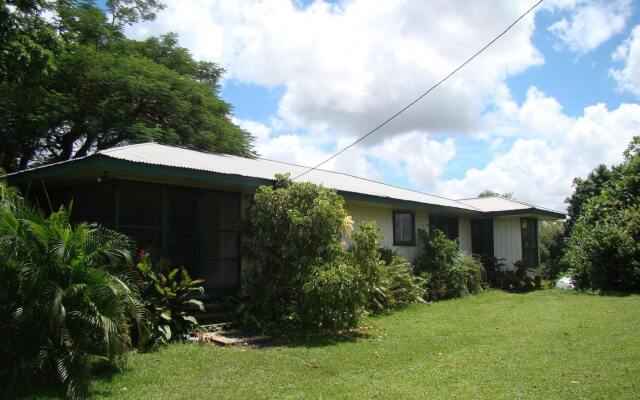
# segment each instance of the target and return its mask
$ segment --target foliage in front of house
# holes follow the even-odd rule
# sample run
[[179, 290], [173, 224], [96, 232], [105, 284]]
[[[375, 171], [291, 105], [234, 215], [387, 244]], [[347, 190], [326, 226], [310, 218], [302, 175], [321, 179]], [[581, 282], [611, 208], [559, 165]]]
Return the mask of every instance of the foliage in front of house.
[[341, 246], [341, 228], [347, 215], [344, 208], [344, 200], [335, 191], [309, 183], [291, 183], [287, 176], [278, 176], [275, 187], [261, 186], [254, 196], [254, 202], [249, 214], [251, 229], [246, 250], [251, 255], [256, 268], [248, 283], [248, 293], [252, 301], [248, 312], [259, 329], [270, 332], [281, 332], [286, 329], [298, 331], [340, 330], [352, 327], [357, 324], [365, 299], [360, 290], [360, 277], [355, 267], [347, 263]]
[[83, 225], [71, 226], [67, 209], [62, 208], [46, 217], [38, 210], [31, 208], [20, 195], [10, 189], [2, 182], [0, 186], [0, 266], [2, 302], [0, 306], [2, 337], [0, 376], [4, 382], [30, 386], [56, 382], [64, 387], [68, 397], [76, 397], [84, 393], [89, 378], [91, 361], [99, 357], [118, 367], [123, 367], [127, 353], [134, 345], [131, 334], [133, 328], [140, 339], [146, 336], [146, 312], [141, 300], [135, 275], [128, 265], [130, 257], [130, 242], [128, 238], [108, 229]]
[[614, 167], [611, 179], [604, 183], [598, 194], [589, 198], [583, 205], [579, 217], [575, 223], [568, 239], [564, 261], [570, 268], [577, 285], [582, 288], [610, 290], [640, 291], [640, 135], [632, 141], [624, 154], [625, 160], [619, 165]]
[[149, 255], [141, 250], [139, 254], [139, 261], [136, 266], [142, 280], [142, 293], [144, 305], [149, 312], [149, 339], [146, 344], [152, 348], [167, 343], [173, 339], [179, 339], [183, 337], [197, 326], [198, 322], [193, 314], [197, 310], [204, 311], [204, 305], [201, 300], [194, 297], [204, 295], [204, 289], [201, 285], [204, 281], [200, 279], [192, 279], [185, 267], [171, 268], [165, 263], [161, 262], [156, 267], [152, 266]]
[[333, 190], [310, 183], [293, 183], [285, 176], [277, 176], [275, 187], [262, 186], [256, 193], [249, 217], [251, 227], [247, 247], [256, 269], [247, 278], [248, 298], [239, 305], [239, 319], [243, 324], [271, 333], [337, 331], [355, 327], [363, 313], [397, 306], [418, 299], [422, 290], [417, 279], [413, 277], [406, 263], [397, 258], [391, 267], [381, 260], [379, 250], [380, 230], [374, 222], [364, 222], [351, 236], [352, 246], [349, 251], [344, 249], [344, 229], [352, 224], [344, 208], [344, 199]]
[[479, 260], [474, 257], [462, 254], [458, 249], [458, 242], [448, 239], [439, 229], [418, 229], [418, 236], [423, 250], [416, 260], [416, 271], [426, 282], [426, 300], [439, 300], [460, 297], [479, 292], [487, 286], [485, 270]]
[[195, 293], [201, 293], [200, 280], [192, 280], [183, 268], [176, 268], [166, 273], [152, 269], [146, 256], [135, 268], [131, 255], [133, 244], [126, 236], [103, 227], [82, 224], [72, 225], [69, 218], [70, 211], [64, 207], [48, 216], [28, 204], [16, 189], [9, 187], [0, 179], [0, 333], [0, 380], [12, 383], [0, 389], [7, 390], [45, 386], [63, 387], [68, 398], [75, 398], [84, 394], [91, 376], [92, 365], [100, 359], [119, 369], [124, 367], [128, 352], [136, 346], [156, 345], [178, 337], [198, 323], [191, 314], [203, 304], [191, 297]]

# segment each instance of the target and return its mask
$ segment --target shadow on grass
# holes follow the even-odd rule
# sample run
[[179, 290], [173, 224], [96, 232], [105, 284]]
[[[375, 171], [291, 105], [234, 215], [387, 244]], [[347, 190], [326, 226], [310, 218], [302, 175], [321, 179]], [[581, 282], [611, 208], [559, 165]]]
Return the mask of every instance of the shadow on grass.
[[375, 332], [370, 332], [365, 329], [369, 326], [365, 326], [352, 331], [348, 331], [337, 333], [331, 333], [314, 335], [298, 336], [274, 340], [270, 347], [276, 346], [293, 348], [302, 347], [313, 348], [324, 347], [342, 343], [354, 343], [360, 340], [368, 340], [376, 337]]
[[64, 391], [60, 389], [51, 387], [23, 387], [10, 390], [4, 388], [0, 389], [0, 399], [34, 400], [39, 399], [64, 399]]

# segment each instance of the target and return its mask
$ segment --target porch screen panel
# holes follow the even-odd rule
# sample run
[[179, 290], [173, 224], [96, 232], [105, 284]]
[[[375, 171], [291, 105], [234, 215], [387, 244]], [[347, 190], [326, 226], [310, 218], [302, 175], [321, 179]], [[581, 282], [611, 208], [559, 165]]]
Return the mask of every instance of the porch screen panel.
[[150, 183], [129, 181], [117, 181], [118, 215], [117, 227], [119, 231], [127, 235], [134, 240], [138, 248], [150, 254], [153, 261], [160, 259], [163, 255], [163, 193], [160, 185]]
[[240, 224], [239, 194], [223, 192], [206, 192], [203, 196], [202, 208], [203, 212], [203, 249], [201, 275], [205, 280], [205, 285], [212, 288], [236, 288], [239, 284], [239, 244], [240, 236], [239, 232]]
[[[51, 195], [51, 199], [54, 209], [58, 209], [61, 205], [68, 206], [72, 200], [71, 220], [74, 222], [98, 223], [104, 226], [112, 227], [114, 211], [113, 204], [113, 187], [111, 183], [96, 183], [78, 186], [71, 188], [63, 193], [58, 192]], [[48, 209], [48, 205], [46, 206], [40, 201], [40, 206], [44, 209]]]
[[537, 219], [531, 218], [521, 218], [522, 253], [522, 260], [529, 265], [535, 267], [539, 267], [538, 250], [538, 232]]
[[172, 265], [177, 266], [184, 266], [191, 272], [197, 271], [198, 264], [199, 244], [199, 238], [198, 234], [199, 228], [198, 222], [199, 216], [198, 198], [199, 193], [197, 190], [186, 188], [170, 188], [169, 213], [169, 257]]

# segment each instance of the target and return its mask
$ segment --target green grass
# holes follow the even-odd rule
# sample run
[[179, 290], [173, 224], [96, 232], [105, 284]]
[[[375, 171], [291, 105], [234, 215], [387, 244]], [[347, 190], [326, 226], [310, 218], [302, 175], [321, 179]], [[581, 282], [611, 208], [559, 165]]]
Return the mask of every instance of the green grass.
[[438, 399], [499, 399], [638, 398], [640, 394], [640, 296], [613, 297], [568, 293], [547, 290], [521, 294], [493, 291], [467, 298], [425, 305], [415, 305], [389, 315], [373, 318], [365, 322], [370, 326], [368, 337], [331, 342], [320, 341], [263, 349], [221, 348], [210, 345], [174, 344], [154, 353], [133, 355], [127, 372], [96, 381], [91, 388], [93, 398], [146, 399], [389, 399], [419, 398]]

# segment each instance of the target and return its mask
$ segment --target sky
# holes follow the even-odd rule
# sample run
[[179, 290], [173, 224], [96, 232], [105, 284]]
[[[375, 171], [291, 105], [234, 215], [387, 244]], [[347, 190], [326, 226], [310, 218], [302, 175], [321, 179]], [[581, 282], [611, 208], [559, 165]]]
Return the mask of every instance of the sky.
[[[573, 177], [583, 177], [600, 163], [609, 165], [622, 162], [622, 153], [634, 135], [640, 135], [640, 2], [628, 0], [589, 1], [581, 0], [547, 0], [486, 51], [400, 117], [322, 167], [450, 198], [472, 198], [485, 189], [513, 193], [513, 198], [564, 211], [564, 199], [571, 194]], [[262, 158], [313, 166], [378, 125], [461, 64], [534, 4], [536, 0], [416, 1], [407, 0], [289, 1], [166, 0], [167, 7], [154, 20], [129, 27], [126, 35], [138, 39], [174, 31], [196, 58], [215, 62], [227, 69], [220, 93], [232, 106], [235, 122], [255, 136], [255, 148]]]

